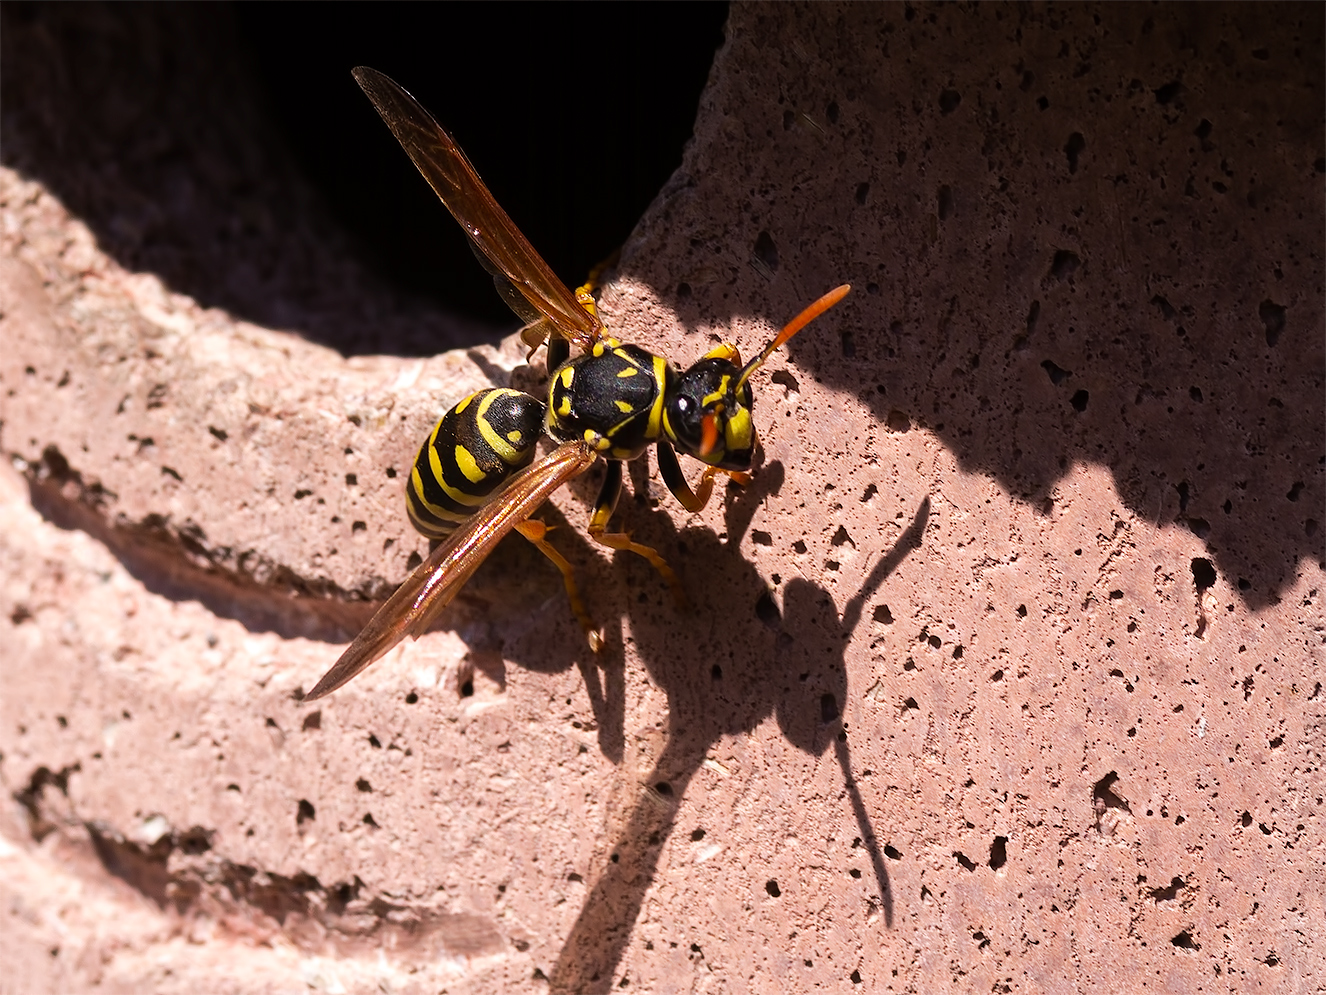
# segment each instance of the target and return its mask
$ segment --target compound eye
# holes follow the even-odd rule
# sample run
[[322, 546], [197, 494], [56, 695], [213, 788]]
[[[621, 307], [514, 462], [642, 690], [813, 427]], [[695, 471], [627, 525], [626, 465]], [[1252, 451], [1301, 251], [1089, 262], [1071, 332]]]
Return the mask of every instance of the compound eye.
[[678, 414], [682, 416], [689, 416], [695, 408], [691, 398], [684, 395], [675, 397], [674, 405]]

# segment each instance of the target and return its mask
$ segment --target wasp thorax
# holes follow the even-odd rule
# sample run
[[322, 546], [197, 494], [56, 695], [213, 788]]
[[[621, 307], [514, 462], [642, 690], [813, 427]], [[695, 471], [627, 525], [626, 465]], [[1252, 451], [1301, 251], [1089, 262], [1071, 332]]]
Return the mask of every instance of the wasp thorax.
[[753, 398], [748, 384], [741, 379], [742, 370], [726, 359], [704, 358], [679, 375], [668, 397], [664, 412], [664, 432], [676, 449], [713, 466], [733, 470], [750, 469], [756, 438], [751, 413]]

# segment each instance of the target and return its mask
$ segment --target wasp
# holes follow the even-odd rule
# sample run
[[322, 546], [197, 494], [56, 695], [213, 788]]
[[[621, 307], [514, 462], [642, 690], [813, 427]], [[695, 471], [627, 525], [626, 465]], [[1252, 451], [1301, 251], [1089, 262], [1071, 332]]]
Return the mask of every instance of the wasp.
[[[437, 543], [427, 558], [381, 608], [304, 700], [317, 699], [339, 688], [405, 638], [423, 633], [506, 535], [519, 531], [560, 570], [573, 610], [595, 652], [604, 642], [580, 598], [570, 563], [547, 541], [548, 526], [532, 517], [551, 494], [603, 458], [608, 468], [587, 529], [602, 546], [643, 556], [685, 602], [678, 577], [656, 550], [608, 528], [621, 492], [623, 464], [655, 445], [660, 476], [685, 509], [697, 513], [708, 503], [717, 474], [747, 484], [757, 438], [752, 416], [751, 376], [782, 344], [849, 293], [846, 284], [828, 293], [797, 315], [752, 361], [743, 365], [736, 346], [723, 342], [683, 372], [661, 356], [609, 337], [597, 313], [590, 284], [573, 293], [561, 282], [500, 207], [454, 140], [408, 92], [377, 70], [359, 66], [353, 75], [408, 155], [467, 234], [475, 252], [511, 309], [527, 323], [521, 333], [532, 354], [546, 340], [550, 375], [546, 400], [508, 388], [480, 389], [445, 413], [421, 446], [406, 484], [407, 511], [414, 528]], [[693, 490], [677, 458], [678, 451], [707, 466]], [[558, 445], [535, 463], [536, 445], [545, 434]]]

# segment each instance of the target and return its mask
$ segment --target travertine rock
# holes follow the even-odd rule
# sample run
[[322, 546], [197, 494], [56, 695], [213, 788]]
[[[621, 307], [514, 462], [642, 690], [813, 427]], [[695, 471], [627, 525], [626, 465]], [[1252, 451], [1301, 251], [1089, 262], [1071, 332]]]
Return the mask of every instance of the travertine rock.
[[[0, 627], [6, 627], [0, 753], [5, 790], [0, 991], [609, 991], [1055, 991], [1313, 991], [1326, 984], [1323, 639], [1323, 40], [1317, 7], [735, 6], [683, 166], [640, 223], [602, 297], [613, 334], [686, 361], [727, 337], [749, 354], [813, 296], [846, 279], [855, 293], [773, 359], [756, 388], [765, 459], [752, 486], [688, 518], [642, 464], [621, 517], [680, 568], [696, 608], [682, 617], [644, 562], [599, 556], [575, 528], [556, 531], [610, 636], [600, 659], [587, 654], [554, 573], [520, 546], [502, 552], [437, 628], [315, 706], [298, 700], [424, 545], [399, 509], [399, 473], [438, 412], [481, 382], [534, 381], [516, 341], [423, 359], [353, 358], [204, 306], [108, 253], [42, 180], [42, 137], [61, 130], [58, 79], [47, 96], [7, 74], [0, 198], [0, 447], [17, 469], [0, 475]], [[405, 324], [293, 196], [270, 244], [309, 244], [297, 282], [337, 265], [331, 286]], [[63, 36], [5, 12], [6, 73], [14, 46]], [[593, 481], [557, 497], [551, 519], [580, 524]]]

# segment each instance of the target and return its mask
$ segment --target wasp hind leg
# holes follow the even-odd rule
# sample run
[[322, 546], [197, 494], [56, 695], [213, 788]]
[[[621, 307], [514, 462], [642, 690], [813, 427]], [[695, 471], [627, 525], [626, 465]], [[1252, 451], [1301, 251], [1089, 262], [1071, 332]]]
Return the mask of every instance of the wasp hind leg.
[[692, 492], [672, 447], [661, 440], [657, 447], [657, 460], [660, 473], [669, 490], [686, 509], [693, 513], [701, 511], [707, 504], [712, 494], [714, 477], [721, 472], [742, 486], [748, 485], [752, 477], [748, 473], [709, 467], [705, 470], [696, 489]]
[[621, 492], [622, 480], [622, 461], [609, 459], [602, 488], [596, 501], [588, 528], [589, 535], [598, 543], [614, 550], [622, 550], [634, 553], [646, 559], [670, 586], [679, 607], [683, 609], [688, 608], [688, 602], [678, 576], [654, 548], [632, 541], [629, 533], [606, 531]]
[[540, 520], [530, 519], [514, 527], [550, 560], [562, 575], [571, 608], [582, 628], [592, 651], [597, 653], [602, 650], [604, 643], [603, 631], [595, 625], [586, 608], [575, 581], [573, 568], [569, 561], [547, 541], [546, 536], [552, 529]]

